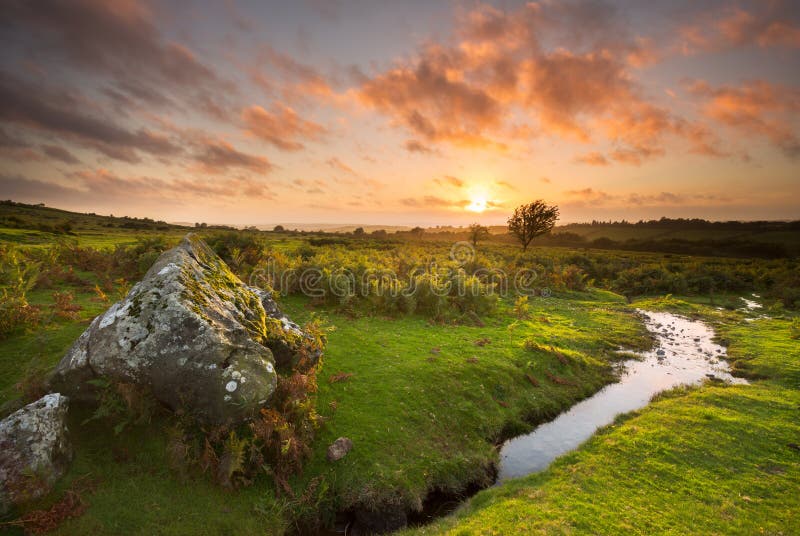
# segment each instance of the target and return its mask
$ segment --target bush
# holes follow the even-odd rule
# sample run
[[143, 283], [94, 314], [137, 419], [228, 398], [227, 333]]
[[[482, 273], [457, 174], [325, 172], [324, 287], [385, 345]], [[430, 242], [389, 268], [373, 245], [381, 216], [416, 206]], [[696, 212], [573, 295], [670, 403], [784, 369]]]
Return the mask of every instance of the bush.
[[0, 340], [21, 329], [35, 326], [40, 321], [40, 310], [27, 302], [27, 294], [35, 285], [40, 273], [40, 264], [24, 258], [20, 250], [12, 246], [4, 245], [0, 247], [0, 283], [3, 287], [0, 291]]
[[39, 308], [29, 304], [24, 296], [19, 296], [9, 293], [5, 288], [0, 293], [0, 341], [8, 337], [8, 336], [25, 328], [31, 328], [36, 326], [39, 322], [41, 317]]
[[527, 295], [521, 295], [516, 298], [514, 306], [514, 312], [515, 316], [519, 319], [527, 319], [529, 316], [530, 305], [529, 304]]

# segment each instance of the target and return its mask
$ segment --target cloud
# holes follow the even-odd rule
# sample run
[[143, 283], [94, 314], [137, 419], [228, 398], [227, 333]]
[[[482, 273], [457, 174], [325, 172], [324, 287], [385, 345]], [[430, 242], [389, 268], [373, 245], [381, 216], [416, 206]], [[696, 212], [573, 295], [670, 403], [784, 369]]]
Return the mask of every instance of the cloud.
[[64, 91], [54, 92], [35, 87], [4, 73], [0, 77], [0, 121], [34, 129], [42, 132], [61, 136], [96, 150], [111, 158], [131, 162], [139, 162], [138, 152], [161, 156], [178, 154], [182, 149], [167, 137], [144, 128], [130, 129], [117, 123], [113, 118], [89, 112], [90, 107], [83, 97]]
[[568, 202], [566, 206], [585, 206], [589, 205], [594, 206], [602, 206], [615, 199], [615, 197], [603, 191], [599, 191], [592, 188], [584, 188], [584, 189], [564, 191], [565, 195], [577, 201]]
[[607, 158], [602, 154], [598, 152], [594, 151], [575, 157], [575, 162], [580, 163], [595, 166], [606, 166], [610, 164]]
[[78, 170], [68, 175], [69, 185], [47, 180], [35, 179], [20, 175], [0, 174], [0, 188], [7, 196], [19, 200], [34, 200], [58, 204], [69, 203], [116, 203], [122, 198], [128, 203], [140, 203], [138, 202], [172, 204], [209, 198], [229, 200], [244, 198], [256, 198], [273, 199], [273, 195], [267, 186], [259, 181], [240, 178], [207, 178], [197, 177], [168, 180], [154, 177], [140, 176], [121, 176], [106, 168]]
[[289, 151], [297, 151], [305, 147], [299, 140], [317, 141], [327, 132], [324, 127], [314, 122], [303, 119], [291, 108], [275, 103], [269, 112], [260, 106], [252, 106], [242, 111], [242, 118], [248, 132], [254, 136], [282, 150]]
[[42, 145], [42, 150], [46, 156], [60, 161], [67, 164], [79, 164], [80, 160], [67, 150], [62, 147], [53, 145]]
[[671, 206], [698, 205], [702, 206], [726, 204], [732, 201], [729, 197], [716, 194], [693, 193], [687, 194], [662, 191], [658, 193], [626, 193], [614, 194], [588, 187], [583, 189], [569, 190], [563, 193], [569, 199], [563, 205], [570, 208], [605, 207], [613, 206], [621, 207], [634, 205], [652, 207]]
[[[409, 150], [441, 143], [506, 151], [512, 144], [529, 142], [535, 136], [542, 135], [585, 143], [609, 140], [615, 148], [606, 161], [637, 165], [663, 155], [668, 137], [684, 138], [690, 144], [697, 140], [676, 125], [686, 121], [649, 100], [631, 70], [658, 60], [652, 41], [630, 35], [614, 8], [601, 2], [566, 3], [556, 2], [531, 2], [515, 10], [503, 11], [483, 4], [462, 13], [450, 39], [425, 43], [414, 56], [397, 61], [392, 67], [362, 77], [355, 94], [361, 104], [389, 117], [392, 123], [410, 132], [420, 144], [406, 145]], [[712, 154], [712, 136], [705, 136], [704, 153]]]
[[[517, 189], [513, 186], [513, 185], [506, 181], [498, 180], [494, 182], [497, 185], [508, 189], [513, 191]], [[541, 178], [542, 182], [550, 183], [549, 179], [543, 177]]]
[[446, 175], [441, 178], [434, 179], [434, 183], [435, 182], [440, 185], [448, 185], [453, 186], [457, 188], [462, 188], [464, 185], [464, 181], [456, 177], [448, 175]]
[[[329, 79], [321, 74], [315, 67], [301, 62], [289, 55], [275, 49], [268, 44], [260, 48], [256, 61], [257, 66], [249, 69], [251, 79], [259, 86], [269, 94], [279, 92], [283, 99], [290, 102], [302, 100], [306, 97], [313, 97], [326, 99], [334, 97], [334, 90]], [[263, 65], [270, 71], [269, 75], [265, 75], [261, 65]]]
[[423, 154], [432, 154], [437, 152], [437, 151], [419, 141], [420, 140], [411, 139], [404, 142], [404, 148], [409, 152], [415, 152]]
[[471, 202], [468, 200], [449, 200], [435, 196], [425, 196], [422, 198], [405, 198], [400, 200], [401, 204], [409, 207], [426, 208], [449, 208], [458, 207], [462, 208], [468, 206]]
[[762, 80], [747, 81], [740, 86], [724, 86], [714, 87], [702, 80], [688, 83], [688, 92], [701, 100], [702, 111], [705, 116], [735, 130], [746, 136], [760, 136], [765, 138], [788, 157], [793, 158], [800, 157], [800, 140], [792, 120], [800, 110], [800, 90], [772, 84]]
[[0, 173], [0, 190], [2, 190], [4, 198], [26, 201], [43, 202], [47, 201], [64, 203], [83, 199], [86, 193], [77, 189], [50, 182], [27, 178], [21, 175], [13, 175]]
[[729, 6], [694, 15], [695, 22], [682, 25], [678, 31], [681, 39], [680, 46], [681, 52], [686, 55], [744, 46], [800, 48], [800, 16], [790, 1], [773, 0], [769, 2], [757, 2], [748, 9], [737, 6]]
[[92, 74], [107, 77], [117, 93], [146, 103], [151, 106], [163, 106], [174, 101], [167, 95], [178, 92], [194, 111], [201, 111], [218, 118], [226, 117], [227, 96], [235, 92], [235, 86], [221, 79], [211, 68], [204, 64], [185, 46], [165, 39], [155, 25], [156, 15], [150, 10], [150, 4], [136, 0], [127, 0], [120, 2], [105, 2], [94, 0], [45, 0], [35, 3], [22, 0], [11, 0], [3, 4], [4, 16], [1, 25], [3, 32], [13, 36], [14, 40], [25, 44], [33, 57], [44, 50], [50, 59], [59, 58], [62, 63]]
[[333, 157], [328, 159], [325, 163], [333, 169], [337, 171], [346, 173], [352, 175], [357, 176], [358, 174], [349, 166], [343, 162], [337, 157]]
[[227, 142], [219, 140], [220, 141], [208, 141], [204, 143], [194, 157], [197, 162], [201, 164], [206, 171], [212, 173], [220, 171], [224, 171], [230, 168], [239, 168], [258, 173], [263, 174], [272, 170], [273, 166], [267, 158], [259, 156], [250, 155], [237, 150]]

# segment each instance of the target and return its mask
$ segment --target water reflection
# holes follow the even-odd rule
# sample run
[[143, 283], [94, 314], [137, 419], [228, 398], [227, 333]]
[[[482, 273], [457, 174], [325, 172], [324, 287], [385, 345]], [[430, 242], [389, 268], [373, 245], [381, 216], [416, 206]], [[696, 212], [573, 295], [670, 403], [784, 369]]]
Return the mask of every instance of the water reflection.
[[591, 397], [573, 406], [553, 420], [538, 427], [531, 433], [509, 440], [503, 445], [500, 455], [500, 469], [497, 482], [543, 470], [557, 457], [576, 448], [593, 434], [598, 428], [611, 423], [616, 415], [645, 407], [654, 394], [682, 384], [696, 384], [707, 378], [714, 378], [733, 383], [748, 383], [743, 379], [731, 376], [727, 363], [719, 358], [725, 355], [725, 348], [713, 342], [714, 331], [703, 323], [671, 314], [639, 311], [643, 314], [648, 329], [655, 335], [657, 342], [653, 350], [640, 353], [643, 359], [626, 361], [619, 382], [607, 386]]

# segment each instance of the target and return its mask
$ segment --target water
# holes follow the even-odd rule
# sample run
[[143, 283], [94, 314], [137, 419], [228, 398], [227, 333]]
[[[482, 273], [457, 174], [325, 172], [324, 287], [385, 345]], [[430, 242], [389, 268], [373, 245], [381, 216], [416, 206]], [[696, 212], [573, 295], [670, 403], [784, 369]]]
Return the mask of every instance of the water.
[[626, 361], [619, 382], [607, 386], [591, 397], [573, 406], [553, 420], [536, 428], [532, 433], [506, 441], [500, 453], [500, 468], [497, 482], [544, 470], [557, 457], [576, 448], [595, 433], [598, 428], [612, 423], [617, 415], [644, 407], [655, 394], [682, 384], [696, 384], [710, 377], [733, 383], [747, 383], [744, 379], [731, 377], [727, 363], [719, 358], [725, 355], [725, 348], [713, 342], [714, 332], [703, 323], [668, 313], [639, 312], [644, 315], [646, 326], [657, 339], [655, 349], [638, 354], [644, 359]]

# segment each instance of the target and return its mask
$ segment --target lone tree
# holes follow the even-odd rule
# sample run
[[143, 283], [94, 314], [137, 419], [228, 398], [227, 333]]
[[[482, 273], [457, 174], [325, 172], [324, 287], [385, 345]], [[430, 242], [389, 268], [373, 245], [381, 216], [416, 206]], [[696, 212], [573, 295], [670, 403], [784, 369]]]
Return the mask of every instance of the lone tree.
[[550, 232], [554, 226], [559, 214], [559, 210], [557, 206], [552, 206], [548, 205], [542, 200], [536, 200], [534, 202], [517, 207], [508, 221], [508, 227], [510, 232], [519, 240], [523, 247], [524, 252], [530, 243], [535, 237], [543, 235]]
[[473, 246], [477, 246], [478, 241], [485, 239], [489, 237], [489, 231], [488, 227], [476, 223], [469, 225], [469, 236], [471, 243], [472, 241]]

